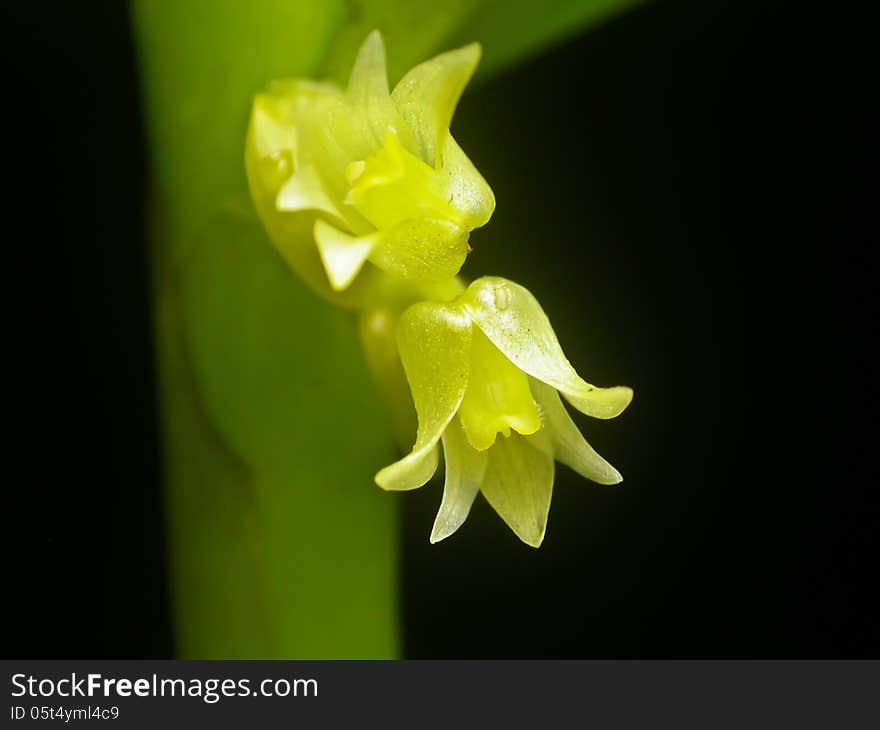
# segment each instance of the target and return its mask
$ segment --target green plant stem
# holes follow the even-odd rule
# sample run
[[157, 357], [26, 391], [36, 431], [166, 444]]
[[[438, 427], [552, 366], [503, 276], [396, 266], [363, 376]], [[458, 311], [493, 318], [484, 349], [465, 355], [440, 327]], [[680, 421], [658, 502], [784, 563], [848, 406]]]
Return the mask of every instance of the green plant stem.
[[335, 20], [303, 16], [303, 4], [263, 3], [259, 14], [250, 3], [147, 1], [135, 4], [135, 27], [140, 48], [155, 178], [154, 271], [173, 611], [179, 656], [190, 658], [380, 658], [398, 655], [398, 519], [395, 502], [371, 483], [376, 470], [395, 456], [391, 428], [366, 369], [351, 320], [306, 290], [281, 262], [249, 208], [242, 158], [247, 116], [253, 94], [274, 77], [313, 74], [323, 51], [320, 27]]

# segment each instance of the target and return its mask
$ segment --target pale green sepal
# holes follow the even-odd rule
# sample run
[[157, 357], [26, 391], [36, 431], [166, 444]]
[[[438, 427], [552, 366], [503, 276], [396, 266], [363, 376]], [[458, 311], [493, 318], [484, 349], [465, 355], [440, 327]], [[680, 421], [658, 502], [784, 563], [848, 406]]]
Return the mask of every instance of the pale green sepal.
[[489, 451], [489, 464], [481, 488], [488, 502], [521, 540], [532, 547], [539, 547], [544, 537], [551, 498], [554, 473], [554, 462], [552, 457], [529, 443], [526, 437], [514, 433], [508, 438], [499, 439]]
[[564, 354], [546, 315], [534, 296], [522, 286], [500, 277], [484, 277], [472, 283], [465, 296], [472, 318], [491, 341], [520, 369], [562, 392], [579, 411], [594, 417], [606, 419], [619, 415], [632, 400], [632, 390], [624, 386], [601, 388], [590, 384], [579, 377]]
[[416, 441], [411, 454], [376, 474], [376, 482], [385, 489], [410, 489], [419, 487], [429, 480], [436, 468], [436, 454], [432, 469], [426, 461], [431, 450], [435, 448], [447, 426], [457, 411], [467, 386], [471, 343], [471, 322], [457, 307], [423, 302], [408, 308], [401, 317], [397, 331], [398, 349], [410, 387], [418, 418], [418, 428]]
[[314, 238], [331, 285], [335, 291], [341, 291], [348, 287], [360, 271], [377, 242], [377, 235], [358, 237], [350, 236], [331, 225], [319, 219], [314, 223]]
[[404, 458], [380, 470], [375, 477], [376, 483], [382, 488], [389, 491], [405, 491], [419, 488], [429, 481], [436, 471], [439, 463], [439, 445], [435, 442], [426, 444], [419, 448], [415, 449]]
[[581, 380], [579, 384], [574, 384], [565, 388], [559, 388], [567, 400], [579, 411], [590, 416], [602, 419], [608, 419], [616, 417], [626, 409], [633, 399], [633, 390], [627, 386], [600, 387], [592, 385]]
[[349, 103], [368, 106], [378, 100], [389, 96], [389, 89], [387, 80], [386, 57], [385, 47], [381, 34], [378, 30], [372, 30], [365, 39], [359, 50], [349, 78], [346, 95]]
[[445, 176], [445, 189], [448, 194], [449, 206], [457, 212], [464, 225], [472, 229], [480, 228], [490, 220], [496, 205], [494, 194], [489, 185], [451, 135], [447, 132], [442, 152], [442, 167], [438, 172]]
[[389, 408], [396, 439], [400, 448], [405, 449], [413, 443], [417, 430], [415, 408], [410, 390], [397, 349], [396, 327], [400, 314], [392, 307], [379, 307], [361, 312], [358, 316], [358, 333], [367, 364]]
[[390, 95], [387, 78], [386, 53], [382, 35], [378, 30], [374, 30], [366, 38], [359, 51], [352, 70], [346, 92], [346, 100], [350, 108], [355, 110], [364, 127], [363, 132], [369, 132], [375, 142], [380, 143], [388, 131], [393, 131], [402, 136], [405, 144], [411, 144], [411, 136]]
[[442, 502], [435, 520], [430, 538], [432, 544], [447, 538], [457, 531], [466, 519], [482, 482], [489, 462], [488, 451], [476, 451], [469, 443], [462, 429], [459, 419], [455, 418], [447, 427], [442, 436], [446, 475]]
[[[542, 426], [540, 433], [544, 443], [549, 442], [552, 456], [584, 477], [600, 484], [611, 485], [620, 483], [622, 478], [621, 474], [589, 445], [569, 415], [554, 388], [534, 378], [529, 378], [532, 392], [541, 414]], [[544, 445], [538, 442], [539, 449]]]
[[306, 210], [314, 210], [327, 213], [342, 221], [346, 220], [344, 215], [327, 194], [323, 186], [320, 177], [312, 165], [300, 167], [281, 187], [276, 198], [276, 207], [279, 211], [288, 212], [294, 212]]
[[392, 93], [392, 97], [400, 113], [415, 135], [422, 159], [435, 167], [440, 167], [440, 152], [457, 104], [480, 59], [481, 49], [477, 43], [473, 43], [462, 48], [441, 54], [411, 69], [399, 82]]

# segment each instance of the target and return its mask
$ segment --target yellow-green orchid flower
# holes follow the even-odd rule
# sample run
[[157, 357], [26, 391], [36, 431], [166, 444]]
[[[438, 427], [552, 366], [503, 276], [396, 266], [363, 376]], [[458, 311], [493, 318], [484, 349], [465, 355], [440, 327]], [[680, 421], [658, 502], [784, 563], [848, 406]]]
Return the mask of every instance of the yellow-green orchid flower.
[[478, 62], [481, 48], [474, 44], [442, 54], [411, 69], [389, 93], [384, 45], [377, 30], [368, 36], [357, 55], [346, 91], [331, 84], [297, 80], [277, 82], [254, 100], [246, 153], [248, 176], [253, 199], [272, 240], [291, 265], [314, 286], [336, 292], [347, 289], [369, 261], [377, 268], [414, 282], [447, 280], [457, 274], [469, 250], [469, 232], [487, 223], [496, 205], [491, 189], [448, 132], [455, 107]]
[[552, 490], [555, 458], [594, 482], [611, 485], [621, 481], [621, 475], [588, 445], [561, 403], [559, 392], [583, 414], [605, 419], [619, 415], [631, 401], [632, 391], [627, 387], [598, 388], [582, 380], [565, 357], [549, 321], [537, 300], [522, 286], [498, 277], [484, 277], [473, 282], [464, 293], [449, 303], [420, 302], [405, 310], [397, 326], [398, 347], [418, 416], [418, 432], [411, 454], [377, 473], [376, 482], [387, 490], [406, 490], [423, 486], [437, 470], [441, 440], [446, 464], [444, 495], [430, 538], [433, 543], [452, 535], [465, 520], [479, 490], [522, 541], [537, 548], [543, 540]]

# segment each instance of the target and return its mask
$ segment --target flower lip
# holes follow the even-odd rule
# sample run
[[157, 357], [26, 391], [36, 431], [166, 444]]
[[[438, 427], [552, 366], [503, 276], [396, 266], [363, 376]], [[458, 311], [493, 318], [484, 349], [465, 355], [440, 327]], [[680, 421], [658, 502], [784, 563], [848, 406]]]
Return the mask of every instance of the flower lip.
[[541, 426], [540, 414], [530, 392], [527, 376], [508, 360], [482, 333], [479, 329], [475, 327], [472, 338], [469, 382], [458, 412], [466, 436], [471, 446], [478, 450], [485, 450], [492, 446], [500, 433], [505, 439], [510, 437], [511, 429], [523, 435], [534, 434]]

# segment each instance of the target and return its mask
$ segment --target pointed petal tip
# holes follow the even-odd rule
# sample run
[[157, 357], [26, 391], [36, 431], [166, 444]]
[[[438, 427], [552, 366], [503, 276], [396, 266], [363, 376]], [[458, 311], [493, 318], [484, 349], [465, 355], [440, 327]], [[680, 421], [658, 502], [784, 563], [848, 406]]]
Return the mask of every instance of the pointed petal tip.
[[623, 482], [623, 477], [618, 470], [613, 467], [612, 468], [609, 464], [610, 470], [607, 476], [607, 480], [596, 482], [604, 486], [614, 486], [619, 484]]
[[463, 65], [470, 67], [470, 75], [475, 70], [482, 56], [482, 45], [478, 42], [473, 42], [439, 55], [449, 58], [456, 57], [462, 61]]
[[387, 96], [388, 92], [387, 83], [386, 52], [384, 42], [381, 34], [378, 30], [374, 30], [365, 38], [358, 51], [350, 73], [346, 92], [350, 101], [356, 103], [364, 103], [371, 98]]
[[517, 534], [518, 536], [523, 543], [532, 548], [537, 549], [541, 547], [545, 536], [545, 530], [541, 530], [540, 534], [530, 535], [526, 536]]
[[418, 484], [414, 482], [407, 482], [403, 480], [398, 472], [400, 471], [394, 468], [398, 464], [394, 464], [380, 470], [374, 477], [375, 483], [381, 488], [386, 491], [408, 491], [423, 486], [425, 482]]
[[408, 491], [396, 486], [395, 482], [389, 475], [382, 473], [386, 470], [383, 469], [375, 475], [374, 482], [383, 490], [388, 492], [401, 491]]
[[478, 42], [473, 42], [461, 48], [460, 50], [473, 57], [473, 66], [475, 70], [481, 59], [483, 50], [482, 45]]
[[375, 236], [352, 237], [320, 219], [316, 219], [313, 229], [313, 236], [330, 283], [334, 291], [342, 291], [348, 288], [363, 267], [376, 243]]
[[386, 491], [405, 491], [416, 488], [423, 485], [413, 486], [400, 486], [401, 484], [399, 477], [393, 467], [396, 465], [391, 465], [380, 470], [374, 477], [374, 482], [382, 489]]
[[381, 53], [384, 58], [385, 52], [385, 47], [383, 35], [380, 30], [377, 28], [368, 33], [360, 47], [358, 53], [358, 57], [367, 54], [376, 54]]
[[[470, 510], [470, 505], [469, 503], [463, 514], [449, 514], [449, 509], [445, 510], [445, 515], [443, 504], [434, 522], [429, 540], [432, 545], [447, 539], [457, 532], [463, 525]], [[473, 496], [469, 496], [467, 500], [472, 501]], [[447, 496], [444, 493], [444, 502]]]
[[579, 411], [589, 416], [605, 420], [617, 417], [630, 405], [634, 394], [632, 388], [626, 386], [598, 387], [581, 383], [584, 387], [580, 386], [560, 391], [571, 404]]
[[407, 491], [419, 488], [431, 480], [439, 465], [439, 449], [435, 443], [429, 443], [417, 449], [398, 461], [382, 469], [375, 475], [374, 480], [378, 486], [387, 491]]
[[444, 141], [449, 134], [449, 128], [460, 97], [475, 71], [481, 56], [481, 45], [473, 43], [462, 47], [439, 54], [410, 69], [398, 82], [391, 93], [399, 111], [414, 133], [421, 158], [435, 167], [439, 166]]
[[429, 539], [430, 544], [436, 544], [446, 539], [454, 534], [455, 530], [448, 530], [447, 526], [439, 527], [435, 524]]

